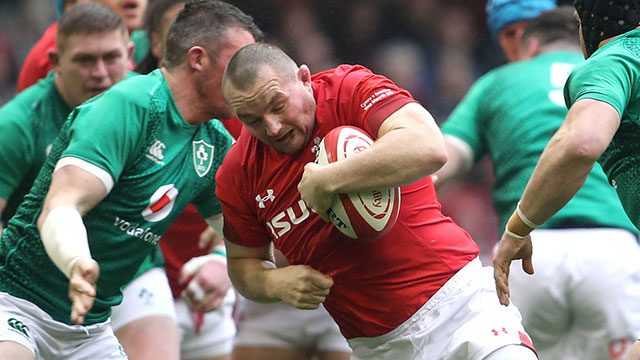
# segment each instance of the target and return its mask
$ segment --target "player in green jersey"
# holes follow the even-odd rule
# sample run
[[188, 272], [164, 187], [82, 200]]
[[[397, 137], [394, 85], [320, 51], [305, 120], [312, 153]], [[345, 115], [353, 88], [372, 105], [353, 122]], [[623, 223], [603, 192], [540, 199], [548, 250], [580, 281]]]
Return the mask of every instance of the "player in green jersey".
[[[22, 93], [0, 110], [0, 168], [6, 169], [0, 176], [0, 200], [9, 198], [9, 205], [1, 212], [4, 223], [12, 216], [32, 185], [59, 131], [71, 110], [97, 93], [101, 93], [124, 78], [130, 62], [133, 45], [130, 41], [126, 25], [118, 14], [99, 3], [86, 3], [69, 10], [60, 21], [57, 36], [58, 48], [51, 51], [50, 56], [54, 69], [49, 76]], [[135, 356], [139, 351], [144, 351], [155, 359], [171, 359], [171, 346], [177, 348], [178, 339], [175, 310], [161, 255], [158, 251], [150, 256], [139, 269], [134, 280], [123, 289], [124, 302], [114, 308], [111, 317], [111, 325], [124, 348]], [[165, 336], [160, 341], [151, 329], [160, 329]], [[170, 341], [172, 332], [174, 341]], [[140, 328], [147, 329], [143, 333]]]
[[45, 358], [49, 359], [126, 358], [108, 326], [109, 309], [121, 300], [120, 288], [131, 278], [147, 255], [153, 251], [162, 234], [189, 202], [194, 203], [203, 217], [220, 231], [222, 210], [215, 196], [215, 173], [232, 141], [219, 123], [207, 120], [215, 117], [228, 118], [232, 116], [224, 100], [215, 98], [220, 91], [220, 75], [229, 57], [240, 47], [252, 42], [257, 29], [250, 18], [234, 7], [223, 2], [202, 0], [188, 3], [169, 30], [164, 67], [148, 75], [131, 78], [75, 109], [63, 127], [30, 193], [3, 233], [0, 245], [0, 356], [15, 359]]
[[[525, 327], [531, 336], [541, 359], [616, 359], [627, 351], [640, 327], [640, 264], [640, 248], [637, 243], [637, 230], [627, 217], [613, 188], [609, 186], [600, 165], [591, 170], [584, 186], [576, 196], [541, 229], [531, 233], [536, 253], [534, 259], [541, 270], [530, 278], [514, 264], [510, 281], [512, 299], [521, 311]], [[496, 69], [479, 79], [442, 127], [450, 160], [437, 175], [442, 182], [469, 169], [474, 161], [487, 153], [493, 162], [496, 179], [492, 193], [495, 207], [503, 230], [545, 146], [567, 114], [561, 89], [573, 67], [583, 62], [572, 7], [566, 6], [539, 14], [537, 18], [528, 20], [522, 39], [519, 61]]]
[[509, 219], [494, 260], [496, 285], [501, 302], [506, 305], [509, 301], [509, 267], [513, 259], [523, 259], [522, 268], [529, 273], [533, 273], [531, 238], [528, 234], [539, 225], [543, 224], [572, 199], [582, 186], [597, 160], [602, 167], [610, 183], [616, 190], [624, 208], [634, 225], [640, 225], [640, 208], [637, 182], [640, 166], [638, 138], [639, 131], [638, 114], [640, 110], [638, 72], [640, 68], [640, 34], [638, 27], [640, 21], [640, 2], [636, 0], [577, 0], [575, 4], [581, 42], [586, 61], [578, 65], [571, 74], [565, 86], [565, 100], [569, 110], [562, 125], [553, 136], [544, 151], [515, 210]]
[[2, 227], [15, 212], [23, 197], [28, 192], [54, 141], [58, 132], [72, 109], [92, 97], [103, 92], [116, 83], [125, 78], [133, 47], [123, 22], [118, 15], [108, 8], [99, 4], [84, 4], [79, 8], [66, 15], [61, 23], [57, 41], [60, 45], [59, 49], [50, 52], [49, 57], [54, 69], [47, 77], [26, 91], [21, 93], [0, 109], [0, 166], [3, 170], [0, 174], [0, 232]]

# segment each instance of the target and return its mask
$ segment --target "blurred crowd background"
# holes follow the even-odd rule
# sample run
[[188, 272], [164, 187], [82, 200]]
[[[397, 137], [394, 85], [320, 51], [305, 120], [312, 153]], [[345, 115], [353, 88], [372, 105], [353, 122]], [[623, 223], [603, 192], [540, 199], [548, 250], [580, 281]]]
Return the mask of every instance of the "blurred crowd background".
[[[476, 79], [494, 67], [504, 63], [504, 58], [487, 30], [484, 8], [486, 0], [228, 0], [252, 16], [267, 36], [267, 41], [277, 44], [294, 57], [297, 62], [308, 64], [312, 72], [319, 72], [343, 63], [358, 63], [390, 78], [401, 87], [410, 91], [433, 115], [438, 123], [443, 122]], [[14, 96], [19, 69], [26, 55], [48, 26], [58, 18], [53, 0], [0, 0], [0, 106]], [[479, 163], [468, 176], [441, 188], [439, 194], [443, 207], [443, 211], [469, 232], [482, 248], [484, 260], [489, 260], [491, 249], [498, 237], [497, 219], [493, 211], [489, 193], [493, 180], [490, 161], [484, 160]]]

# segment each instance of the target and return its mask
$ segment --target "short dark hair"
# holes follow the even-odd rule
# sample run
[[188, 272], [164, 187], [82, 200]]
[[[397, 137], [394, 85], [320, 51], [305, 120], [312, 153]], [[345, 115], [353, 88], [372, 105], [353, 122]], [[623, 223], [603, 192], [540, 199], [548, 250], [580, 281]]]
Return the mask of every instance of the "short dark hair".
[[227, 81], [231, 81], [235, 88], [242, 91], [249, 89], [256, 79], [261, 69], [266, 66], [274, 70], [282, 79], [295, 79], [296, 62], [283, 51], [279, 48], [273, 45], [265, 43], [253, 43], [245, 46], [237, 51], [232, 57], [226, 67], [223, 79], [223, 89]]
[[[147, 30], [149, 39], [151, 37], [151, 33], [158, 33], [162, 30], [160, 28], [162, 24], [163, 17], [167, 11], [177, 4], [184, 4], [188, 0], [154, 0], [148, 4], [145, 14], [143, 29]], [[159, 59], [155, 56], [151, 50], [149, 50], [145, 57], [136, 65], [135, 71], [141, 74], [146, 74], [158, 68]]]
[[262, 41], [263, 34], [251, 18], [236, 7], [223, 1], [213, 0], [193, 0], [187, 2], [172, 24], [168, 32], [163, 63], [166, 68], [171, 69], [179, 65], [184, 61], [189, 50], [195, 46], [201, 46], [214, 55], [218, 49], [210, 47], [220, 45], [220, 39], [224, 39], [228, 28], [238, 28], [246, 30], [253, 36], [255, 41]]
[[578, 24], [574, 16], [574, 8], [568, 5], [564, 5], [554, 9], [542, 12], [539, 16], [528, 21], [523, 36], [523, 40], [532, 37], [537, 37], [542, 45], [547, 45], [558, 41], [571, 42], [579, 46], [579, 29]]
[[123, 34], [123, 39], [128, 42], [128, 31], [126, 25], [120, 16], [108, 7], [99, 3], [90, 2], [79, 4], [74, 6], [63, 14], [59, 21], [56, 39], [56, 45], [59, 52], [63, 52], [68, 38], [73, 35], [87, 35], [114, 31], [119, 29]]

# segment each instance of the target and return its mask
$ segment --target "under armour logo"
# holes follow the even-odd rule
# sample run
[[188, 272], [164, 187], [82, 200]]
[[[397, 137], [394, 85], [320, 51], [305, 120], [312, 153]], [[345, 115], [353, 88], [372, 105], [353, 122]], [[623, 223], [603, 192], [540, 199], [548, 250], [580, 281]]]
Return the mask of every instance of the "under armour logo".
[[261, 197], [259, 193], [255, 198], [258, 203], [259, 208], [265, 208], [265, 202], [268, 200], [272, 202], [275, 198], [273, 189], [267, 189], [267, 194], [265, 197]]
[[505, 333], [503, 334], [508, 334], [508, 332], [503, 326], [500, 331], [493, 329], [490, 331], [495, 335], [493, 336], [498, 336], [500, 332]]
[[18, 331], [28, 338], [29, 338], [29, 333], [28, 335], [29, 330], [27, 326], [25, 325], [20, 321], [14, 318], [9, 318], [8, 321], [8, 325], [12, 328]]

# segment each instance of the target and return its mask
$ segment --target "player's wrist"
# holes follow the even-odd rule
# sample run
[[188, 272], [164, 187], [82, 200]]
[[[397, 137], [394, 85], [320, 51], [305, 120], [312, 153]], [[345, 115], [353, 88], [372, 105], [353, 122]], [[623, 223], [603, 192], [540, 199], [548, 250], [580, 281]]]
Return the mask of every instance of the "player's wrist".
[[518, 211], [514, 211], [510, 218], [505, 227], [505, 233], [508, 235], [517, 239], [523, 239], [527, 237], [535, 228], [528, 225], [524, 222], [518, 213]]
[[75, 208], [66, 206], [60, 206], [52, 209], [47, 215], [40, 230], [42, 242], [46, 252], [52, 261], [60, 271], [64, 273], [67, 278], [70, 278], [74, 265], [81, 259], [92, 259], [88, 243], [87, 233], [81, 215]]

